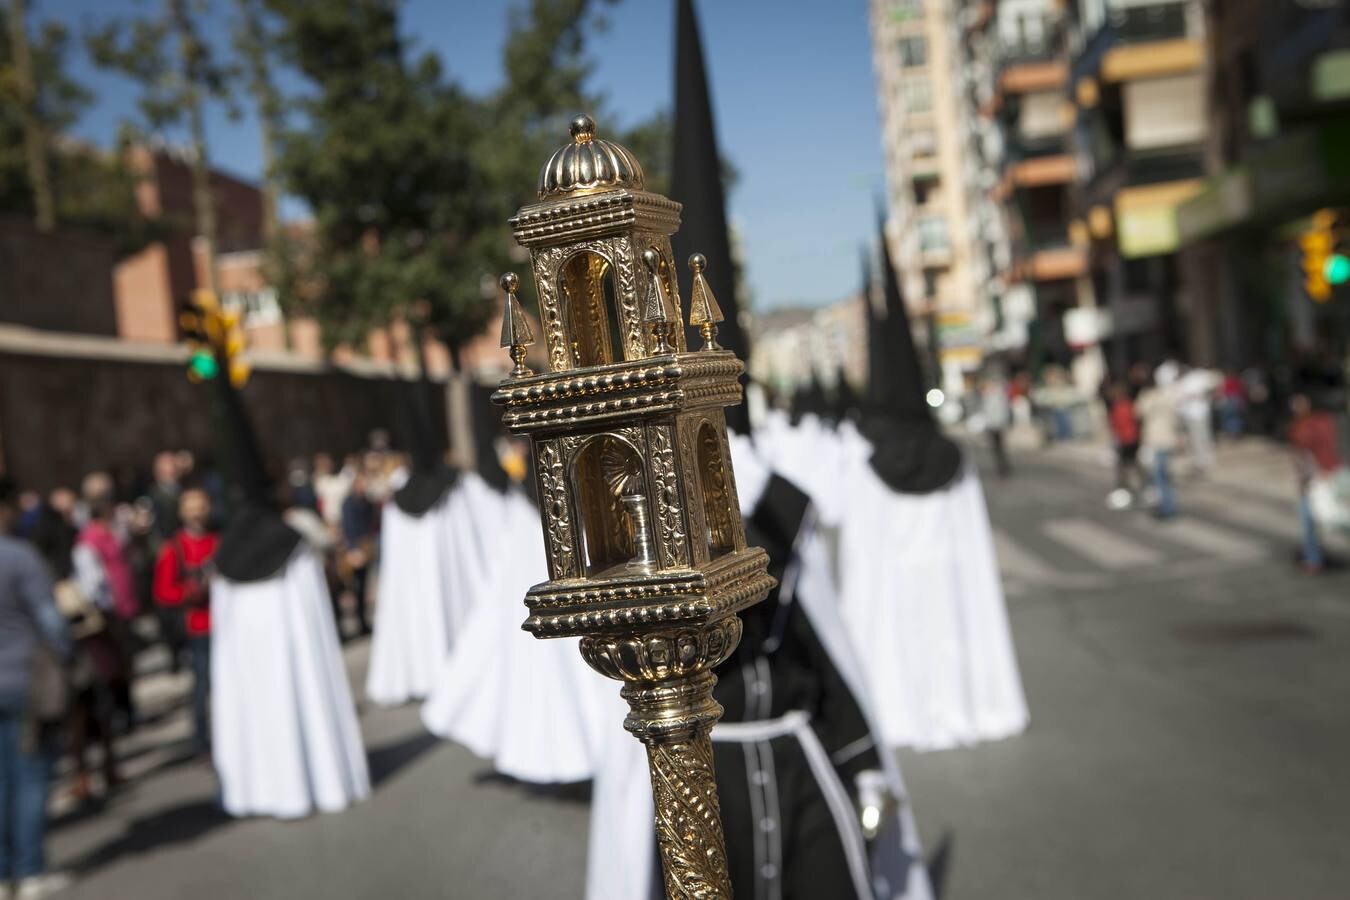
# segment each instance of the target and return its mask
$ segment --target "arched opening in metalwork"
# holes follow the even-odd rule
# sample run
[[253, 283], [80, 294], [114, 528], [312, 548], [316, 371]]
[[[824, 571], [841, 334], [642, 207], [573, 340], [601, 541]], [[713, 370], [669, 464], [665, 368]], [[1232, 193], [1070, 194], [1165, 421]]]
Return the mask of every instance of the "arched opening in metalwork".
[[565, 315], [573, 364], [579, 368], [616, 362], [624, 358], [614, 273], [610, 261], [602, 255], [591, 251], [581, 251], [568, 258], [560, 270]]
[[572, 491], [580, 524], [580, 545], [584, 574], [590, 577], [625, 565], [652, 566], [656, 562], [648, 508], [642, 460], [636, 449], [623, 437], [605, 434], [590, 438], [573, 460], [571, 473]]

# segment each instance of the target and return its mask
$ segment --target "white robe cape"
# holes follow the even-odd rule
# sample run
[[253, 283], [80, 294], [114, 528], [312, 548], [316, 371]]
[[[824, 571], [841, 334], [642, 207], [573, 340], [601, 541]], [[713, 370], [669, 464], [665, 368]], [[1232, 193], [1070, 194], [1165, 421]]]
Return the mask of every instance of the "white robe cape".
[[988, 515], [978, 474], [968, 461], [952, 485], [928, 494], [903, 494], [890, 489], [869, 466], [872, 446], [849, 422], [835, 430], [809, 415], [795, 428], [776, 418], [757, 441], [778, 468], [810, 494], [825, 523], [837, 527], [843, 615], [867, 677], [882, 735], [889, 745], [938, 750], [1004, 738], [1024, 731], [1030, 720], [1012, 640]]
[[213, 758], [221, 785], [223, 804], [229, 815], [298, 818], [316, 811], [335, 812], [370, 794], [367, 760], [338, 641], [328, 590], [318, 558], [302, 544], [280, 573], [260, 582], [234, 583], [218, 575], [212, 579], [211, 683]]
[[583, 660], [575, 639], [538, 640], [520, 629], [528, 611], [522, 602], [529, 588], [548, 579], [539, 512], [518, 490], [502, 493], [485, 488], [473, 495], [468, 517], [458, 528], [476, 530], [484, 558], [472, 569], [471, 610], [449, 656], [444, 660], [422, 712], [423, 723], [433, 734], [456, 741], [492, 763], [495, 770], [516, 780], [533, 783], [562, 783], [588, 780], [595, 772], [596, 731], [605, 726], [620, 728], [623, 715], [615, 701], [620, 685], [591, 670]]

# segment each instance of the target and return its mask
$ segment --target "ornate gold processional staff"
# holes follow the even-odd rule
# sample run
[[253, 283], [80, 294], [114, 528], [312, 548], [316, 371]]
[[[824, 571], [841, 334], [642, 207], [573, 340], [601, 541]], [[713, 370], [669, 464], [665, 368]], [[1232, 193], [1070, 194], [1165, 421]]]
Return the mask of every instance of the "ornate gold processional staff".
[[731, 464], [723, 409], [741, 402], [743, 363], [714, 341], [722, 315], [702, 273], [704, 259], [695, 254], [692, 320], [702, 330], [703, 348], [689, 352], [669, 239], [679, 226], [680, 204], [644, 189], [642, 167], [626, 148], [595, 137], [594, 121], [581, 115], [570, 124], [573, 142], [556, 151], [541, 170], [537, 202], [524, 206], [510, 221], [516, 241], [531, 252], [549, 371], [536, 375], [525, 364], [525, 350], [535, 339], [516, 297], [517, 277], [509, 272], [500, 279], [507, 298], [501, 338], [516, 365], [492, 399], [504, 407], [504, 424], [532, 441], [550, 579], [528, 591], [525, 629], [540, 638], [581, 636], [581, 653], [592, 668], [623, 683], [621, 694], [631, 706], [623, 726], [646, 745], [656, 813], [655, 826], [669, 899], [731, 897], [709, 734], [722, 709], [712, 698], [713, 668], [729, 656], [742, 636], [737, 612], [763, 599], [774, 584], [763, 549], [746, 546]]

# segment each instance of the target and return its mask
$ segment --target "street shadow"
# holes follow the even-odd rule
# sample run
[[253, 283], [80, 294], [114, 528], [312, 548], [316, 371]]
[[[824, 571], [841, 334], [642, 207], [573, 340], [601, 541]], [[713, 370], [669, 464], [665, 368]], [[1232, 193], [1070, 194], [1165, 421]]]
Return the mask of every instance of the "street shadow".
[[[176, 743], [176, 749], [162, 761], [114, 787], [111, 791], [91, 795], [83, 801], [49, 820], [48, 831], [55, 831], [99, 817], [118, 805], [123, 798], [135, 792], [138, 787], [156, 777], [183, 766], [198, 763], [200, 757], [191, 746], [191, 741], [186, 739]], [[160, 749], [152, 745], [129, 753], [118, 753], [119, 765], [126, 765], [129, 761]], [[65, 769], [57, 783], [61, 789], [68, 789], [68, 782], [72, 774], [67, 761], [62, 761]]]
[[78, 873], [90, 872], [117, 860], [161, 850], [194, 841], [214, 830], [233, 821], [220, 807], [216, 798], [199, 799], [131, 821], [120, 835], [96, 847], [68, 862], [67, 867]]
[[590, 803], [592, 795], [592, 781], [546, 784], [537, 784], [521, 781], [491, 769], [484, 769], [474, 775], [474, 783], [480, 785], [497, 785], [519, 789], [531, 797], [543, 800], [551, 800], [556, 802], [586, 804]]
[[440, 739], [427, 732], [419, 732], [407, 738], [377, 747], [368, 753], [368, 763], [372, 786], [378, 786], [402, 769], [415, 761], [440, 743]]
[[940, 837], [927, 865], [930, 881], [935, 899], [944, 897], [948, 875], [954, 852], [954, 831], [948, 829]]

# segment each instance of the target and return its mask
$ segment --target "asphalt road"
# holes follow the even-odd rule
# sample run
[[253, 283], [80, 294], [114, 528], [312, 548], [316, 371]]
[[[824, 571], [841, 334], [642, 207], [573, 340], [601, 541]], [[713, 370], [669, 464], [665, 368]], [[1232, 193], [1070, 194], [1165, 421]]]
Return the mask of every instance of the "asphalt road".
[[[1020, 451], [1011, 480], [985, 479], [1033, 724], [1024, 736], [972, 749], [900, 756], [916, 813], [947, 898], [1026, 898], [1075, 900], [1333, 898], [1350, 897], [1350, 778], [1345, 775], [1350, 738], [1350, 574], [1304, 577], [1290, 564], [1294, 523], [1288, 466], [1277, 452], [1252, 443], [1224, 453], [1214, 478], [1181, 483], [1182, 519], [1162, 525], [1137, 512], [1110, 512], [1103, 501], [1109, 477], [1092, 450]], [[177, 756], [186, 730], [182, 680], [159, 673], [143, 680], [139, 694], [150, 723], [123, 748], [133, 783], [102, 806], [72, 811], [60, 798], [50, 846], [52, 863], [82, 875], [70, 898], [288, 898], [572, 898], [581, 894], [588, 810], [586, 789], [540, 791], [502, 780], [463, 749], [426, 736], [413, 709], [361, 711], [376, 789], [373, 798], [347, 811], [294, 823], [230, 820], [217, 811], [210, 770]], [[355, 684], [359, 684], [366, 648], [356, 643], [347, 650]]]

